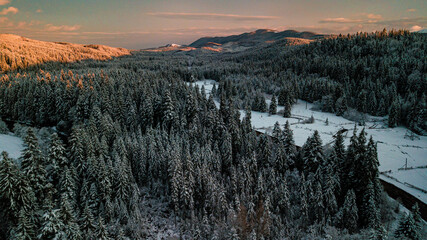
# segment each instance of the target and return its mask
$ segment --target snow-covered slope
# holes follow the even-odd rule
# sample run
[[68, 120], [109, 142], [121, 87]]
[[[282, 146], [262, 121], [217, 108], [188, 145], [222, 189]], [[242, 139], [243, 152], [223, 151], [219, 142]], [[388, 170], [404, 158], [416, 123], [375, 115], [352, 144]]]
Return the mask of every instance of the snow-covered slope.
[[[366, 121], [365, 132], [377, 142], [380, 165], [379, 170], [386, 173], [381, 174], [380, 178], [397, 186], [415, 196], [427, 204], [427, 168], [421, 168], [410, 170], [398, 170], [404, 166], [407, 159], [407, 166], [415, 168], [427, 165], [427, 137], [423, 136], [416, 136], [420, 139], [411, 140], [404, 137], [409, 129], [403, 127], [389, 128], [384, 124], [384, 118], [367, 116], [371, 120]], [[282, 127], [288, 120], [294, 133], [295, 143], [300, 146], [304, 144], [308, 137], [312, 135], [315, 130], [318, 130], [324, 145], [332, 142], [334, 133], [343, 128], [349, 129], [344, 139], [347, 146], [354, 130], [355, 122], [346, 119], [335, 115], [336, 114], [309, 110], [315, 106], [300, 99], [297, 104], [292, 106], [292, 118], [285, 118], [279, 115], [269, 115], [268, 113], [254, 112], [251, 113], [251, 117], [252, 124], [256, 130], [271, 134], [274, 123], [279, 122]], [[204, 86], [207, 94], [209, 94], [215, 81], [211, 80], [204, 80], [194, 83], [200, 87]], [[316, 119], [313, 124], [303, 124], [302, 121], [312, 116]], [[245, 117], [245, 112], [241, 110], [241, 117]], [[278, 111], [283, 110], [283, 107], [279, 106]], [[362, 127], [358, 127], [358, 132], [362, 131]], [[325, 124], [326, 119], [328, 119], [329, 125]], [[268, 105], [271, 102], [267, 100]]]
[[10, 134], [0, 134], [0, 152], [6, 151], [9, 155], [9, 157], [16, 159], [20, 157], [23, 149], [23, 142], [21, 138], [14, 136]]

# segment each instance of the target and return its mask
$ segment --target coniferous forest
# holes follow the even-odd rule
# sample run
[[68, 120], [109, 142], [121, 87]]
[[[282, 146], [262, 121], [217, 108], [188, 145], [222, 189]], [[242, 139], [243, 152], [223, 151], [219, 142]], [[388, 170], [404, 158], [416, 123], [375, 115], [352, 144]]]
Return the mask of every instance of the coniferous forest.
[[[377, 116], [388, 116], [389, 127], [404, 125], [421, 135], [427, 132], [426, 86], [426, 36], [405, 31], [385, 31], [370, 34], [363, 33], [315, 41], [308, 45], [288, 46], [280, 41], [238, 53], [204, 54], [134, 52], [108, 61], [89, 60], [76, 63], [49, 63], [28, 69], [21, 69], [0, 75], [0, 116], [14, 132], [24, 138], [25, 148], [20, 159], [11, 159], [5, 151], [0, 158], [0, 239], [160, 239], [164, 238], [181, 239], [384, 239], [422, 239], [425, 235], [425, 226], [416, 205], [407, 215], [399, 215], [399, 205], [384, 192], [379, 181], [377, 146], [373, 138], [367, 138], [362, 126], [354, 126], [350, 144], [346, 146], [341, 132], [336, 133], [333, 144], [325, 147], [317, 131], [301, 146], [296, 146], [289, 124], [274, 127], [272, 136], [257, 133], [252, 127], [250, 110], [277, 113], [277, 104], [285, 107], [284, 116], [289, 115], [293, 103], [300, 99], [318, 103], [322, 110], [347, 117], [352, 110]], [[194, 87], [188, 83], [197, 79], [214, 79], [219, 83], [208, 97], [204, 88]], [[267, 106], [265, 95], [274, 95], [273, 105]], [[247, 109], [246, 115], [241, 119], [239, 109]], [[396, 232], [390, 226], [397, 220]]]

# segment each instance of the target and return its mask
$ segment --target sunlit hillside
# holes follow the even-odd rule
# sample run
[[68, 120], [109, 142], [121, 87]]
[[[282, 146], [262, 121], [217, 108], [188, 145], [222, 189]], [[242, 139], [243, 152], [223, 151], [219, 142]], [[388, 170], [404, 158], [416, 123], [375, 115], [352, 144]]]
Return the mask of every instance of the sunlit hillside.
[[106, 60], [119, 56], [130, 54], [129, 50], [122, 48], [116, 48], [103, 45], [86, 45], [58, 42], [47, 42], [34, 40], [19, 36], [10, 34], [0, 34], [0, 72], [6, 72], [12, 70], [25, 68], [30, 66], [52, 61], [63, 62], [70, 62], [87, 59]]

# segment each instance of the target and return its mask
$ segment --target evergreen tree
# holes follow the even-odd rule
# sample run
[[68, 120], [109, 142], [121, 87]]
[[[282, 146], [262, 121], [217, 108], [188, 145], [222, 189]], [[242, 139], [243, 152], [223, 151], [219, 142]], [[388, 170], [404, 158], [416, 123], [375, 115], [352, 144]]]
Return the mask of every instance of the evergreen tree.
[[104, 221], [101, 217], [98, 219], [98, 223], [96, 227], [96, 239], [103, 240], [107, 240], [112, 239], [109, 236], [108, 231], [104, 223]]
[[10, 237], [11, 239], [24, 240], [30, 240], [34, 239], [35, 235], [35, 226], [34, 226], [29, 218], [29, 214], [23, 209], [22, 208], [19, 212], [17, 225], [11, 230]]
[[271, 102], [269, 108], [269, 112], [272, 116], [273, 115], [277, 113], [277, 107], [276, 98], [274, 94], [271, 99]]
[[376, 202], [374, 188], [372, 182], [369, 182], [365, 190], [365, 192], [363, 196], [363, 204], [360, 210], [360, 220], [363, 226], [376, 229], [379, 225], [379, 221], [380, 221], [379, 217], [378, 206]]
[[390, 108], [389, 109], [388, 126], [392, 128], [397, 126], [399, 124], [400, 120], [400, 104], [398, 100], [395, 100], [392, 104]]
[[303, 158], [304, 164], [304, 170], [307, 172], [316, 172], [321, 164], [323, 163], [324, 159], [322, 147], [322, 142], [320, 138], [320, 136], [317, 130], [316, 130], [311, 137], [308, 138], [303, 148], [304, 154]]
[[356, 196], [353, 190], [351, 189], [350, 189], [345, 196], [345, 200], [343, 205], [339, 211], [336, 218], [337, 225], [342, 228], [346, 228], [351, 233], [355, 231], [356, 231], [358, 224], [358, 209], [356, 203]]
[[399, 239], [404, 238], [415, 240], [421, 239], [420, 234], [417, 227], [414, 219], [413, 218], [412, 214], [407, 214], [405, 217], [403, 214], [399, 222], [399, 225], [395, 232], [395, 237]]
[[64, 226], [60, 218], [59, 217], [59, 209], [49, 209], [42, 217], [42, 226], [39, 232], [40, 232], [38, 236], [39, 239], [66, 239], [66, 235], [64, 231], [63, 233]]
[[96, 227], [95, 225], [94, 218], [88, 204], [86, 204], [83, 211], [81, 215], [80, 222], [81, 230], [82, 230], [84, 234], [88, 234], [88, 236], [92, 235]]
[[283, 117], [287, 118], [291, 117], [291, 104], [289, 98], [290, 97], [287, 97], [284, 103], [284, 110]]
[[62, 142], [56, 133], [54, 133], [51, 137], [51, 144], [49, 150], [49, 155], [47, 159], [46, 157], [47, 162], [46, 163], [47, 175], [48, 175], [50, 179], [49, 180], [55, 184], [56, 186], [59, 180], [59, 170], [64, 168], [68, 163], [66, 156], [65, 148]]
[[293, 136], [293, 132], [290, 127], [290, 125], [288, 121], [287, 120], [284, 128], [283, 131], [283, 140], [285, 151], [286, 153], [289, 158], [290, 162], [289, 164], [291, 165], [294, 163], [297, 151], [295, 145], [295, 144]]
[[283, 140], [282, 130], [281, 130], [279, 122], [275, 121], [277, 122], [274, 124], [272, 135], [273, 137], [280, 141], [284, 141]]

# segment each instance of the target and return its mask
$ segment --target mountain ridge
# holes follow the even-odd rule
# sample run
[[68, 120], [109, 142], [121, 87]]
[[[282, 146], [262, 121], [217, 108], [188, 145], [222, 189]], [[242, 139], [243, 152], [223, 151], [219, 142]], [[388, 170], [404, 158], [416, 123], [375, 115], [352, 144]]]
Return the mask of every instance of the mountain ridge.
[[104, 45], [92, 44], [79, 44], [63, 42], [49, 42], [36, 40], [12, 34], [0, 34], [0, 73], [19, 69], [23, 69], [32, 66], [49, 62], [71, 62], [88, 59], [101, 60], [108, 60], [114, 57], [130, 54], [130, 50], [123, 48], [117, 48]]
[[304, 32], [299, 32], [295, 30], [286, 30], [279, 32], [269, 29], [260, 29], [250, 32], [243, 33], [238, 35], [234, 35], [218, 37], [204, 37], [200, 38], [189, 45], [190, 47], [194, 47], [199, 48], [204, 46], [208, 43], [211, 42], [219, 44], [225, 44], [231, 42], [235, 42], [241, 45], [246, 46], [252, 46], [264, 42], [271, 42], [283, 39], [290, 37], [295, 38], [300, 38], [305, 39], [312, 40], [325, 37], [327, 35], [321, 34], [315, 34], [317, 33], [302, 31]]

